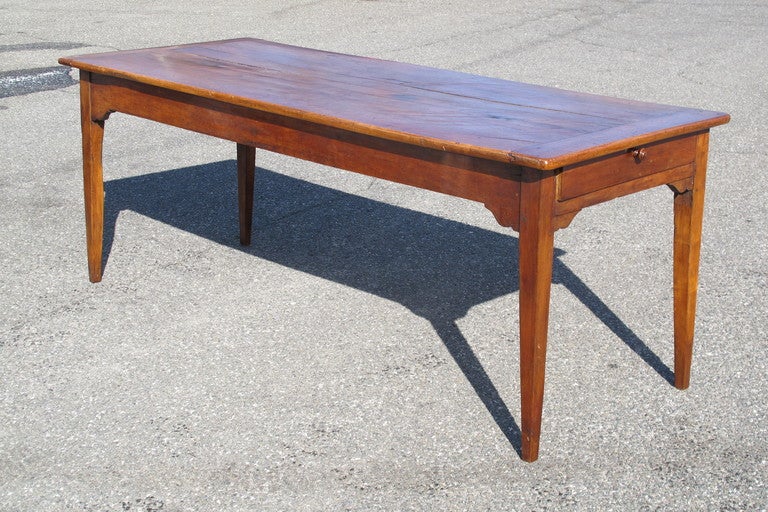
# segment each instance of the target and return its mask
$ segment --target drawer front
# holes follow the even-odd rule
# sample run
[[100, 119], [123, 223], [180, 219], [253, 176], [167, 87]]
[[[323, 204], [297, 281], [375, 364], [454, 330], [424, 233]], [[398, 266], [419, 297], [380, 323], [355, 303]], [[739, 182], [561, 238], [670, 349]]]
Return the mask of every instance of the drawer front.
[[564, 168], [558, 179], [558, 200], [564, 201], [670, 169], [692, 163], [695, 156], [696, 136], [685, 136], [630, 149], [624, 152], [606, 156], [586, 163]]

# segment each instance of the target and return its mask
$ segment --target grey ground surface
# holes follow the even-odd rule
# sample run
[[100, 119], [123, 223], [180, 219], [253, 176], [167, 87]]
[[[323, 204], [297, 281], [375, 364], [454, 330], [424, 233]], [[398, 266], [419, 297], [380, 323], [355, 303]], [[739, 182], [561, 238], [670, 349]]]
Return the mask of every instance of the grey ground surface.
[[[765, 510], [768, 501], [767, 296], [766, 143], [768, 139], [768, 4], [763, 1], [354, 1], [128, 2], [0, 1], [0, 439], [0, 511], [388, 510]], [[535, 464], [523, 463], [516, 452], [519, 415], [516, 234], [498, 226], [484, 206], [259, 151], [254, 245], [242, 250], [236, 239], [234, 144], [120, 115], [109, 118], [105, 145], [108, 257], [103, 283], [88, 284], [85, 260], [77, 86], [55, 63], [63, 55], [208, 40], [247, 36], [642, 100], [728, 111], [734, 119], [712, 135], [692, 388], [682, 393], [668, 384], [671, 363], [671, 191], [662, 188], [585, 210], [557, 236], [541, 457]]]

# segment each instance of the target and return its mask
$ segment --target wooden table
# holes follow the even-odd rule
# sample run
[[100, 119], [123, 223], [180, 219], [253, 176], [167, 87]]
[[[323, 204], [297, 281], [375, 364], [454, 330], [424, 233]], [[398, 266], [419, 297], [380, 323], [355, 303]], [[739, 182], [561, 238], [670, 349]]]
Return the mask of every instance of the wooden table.
[[538, 458], [555, 230], [566, 227], [582, 208], [660, 185], [668, 185], [674, 193], [674, 385], [682, 390], [689, 386], [709, 129], [729, 121], [728, 114], [597, 96], [412, 65], [313, 50], [253, 39], [233, 40], [61, 58], [60, 63], [79, 68], [87, 245], [90, 280], [97, 283], [102, 278], [103, 189], [102, 154], [104, 123], [112, 111], [125, 113], [237, 142], [240, 243], [250, 244], [256, 147], [352, 171], [484, 203], [500, 224], [519, 231], [519, 271], [521, 407], [521, 453], [527, 462]]

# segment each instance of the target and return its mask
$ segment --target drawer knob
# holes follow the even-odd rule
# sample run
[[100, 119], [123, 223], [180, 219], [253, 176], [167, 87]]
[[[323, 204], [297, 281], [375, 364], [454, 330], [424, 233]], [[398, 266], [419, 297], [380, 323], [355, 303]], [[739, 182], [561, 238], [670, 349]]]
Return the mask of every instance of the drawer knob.
[[645, 148], [639, 148], [632, 151], [632, 155], [637, 163], [638, 163], [642, 162], [645, 158], [647, 153]]

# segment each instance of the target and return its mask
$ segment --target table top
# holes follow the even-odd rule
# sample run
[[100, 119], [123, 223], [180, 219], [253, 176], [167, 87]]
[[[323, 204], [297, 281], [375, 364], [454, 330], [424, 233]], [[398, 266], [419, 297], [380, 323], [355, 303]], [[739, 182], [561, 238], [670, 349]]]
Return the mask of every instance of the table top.
[[403, 63], [315, 50], [247, 38], [156, 48], [122, 51], [61, 58], [58, 62], [87, 71], [125, 79], [390, 140], [550, 170], [639, 145], [728, 123], [729, 116], [723, 113], [605, 97]]

